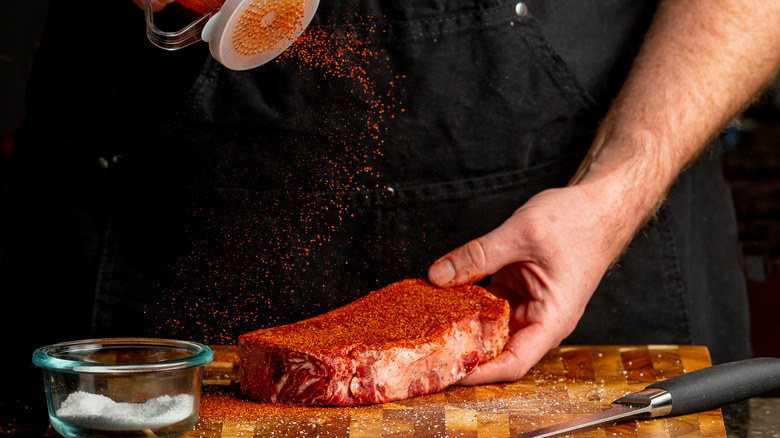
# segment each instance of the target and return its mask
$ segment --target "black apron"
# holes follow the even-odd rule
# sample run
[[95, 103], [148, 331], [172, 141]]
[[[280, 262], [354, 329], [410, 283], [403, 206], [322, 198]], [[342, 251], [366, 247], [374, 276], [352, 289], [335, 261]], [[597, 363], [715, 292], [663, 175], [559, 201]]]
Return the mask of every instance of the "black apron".
[[[163, 128], [166, 144], [175, 145], [178, 157], [193, 171], [188, 189], [193, 209], [188, 226], [188, 249], [176, 263], [177, 277], [163, 285], [160, 307], [182, 319], [195, 308], [203, 332], [210, 340], [229, 329], [232, 337], [252, 327], [265, 327], [309, 317], [353, 300], [382, 285], [408, 277], [425, 277], [428, 266], [442, 254], [496, 227], [530, 196], [547, 187], [566, 184], [589, 141], [594, 104], [556, 55], [550, 50], [533, 18], [517, 16], [514, 3], [439, 2], [400, 9], [376, 4], [370, 14], [352, 2], [322, 5], [307, 37], [277, 61], [247, 72], [233, 72], [209, 60], [180, 113]], [[117, 291], [105, 287], [107, 308]]]
[[[205, 45], [171, 54], [138, 41], [143, 32], [142, 16], [131, 5], [111, 6], [135, 20], [126, 27], [127, 46], [109, 47], [102, 58], [43, 46], [31, 84], [30, 112], [17, 137], [15, 156], [16, 230], [4, 258], [17, 311], [33, 313], [49, 330], [33, 342], [48, 343], [73, 337], [147, 335], [186, 338], [212, 343], [232, 343], [240, 333], [315, 316], [396, 280], [426, 276], [427, 267], [439, 256], [493, 229], [536, 192], [567, 183], [590, 144], [597, 123], [617, 89], [652, 14], [653, 5], [628, 0], [598, 7], [572, 2], [528, 2], [528, 14], [518, 16], [516, 3], [499, 0], [323, 1], [305, 37], [275, 61], [246, 72], [229, 71], [204, 54]], [[709, 346], [715, 362], [749, 356], [745, 291], [738, 262], [734, 216], [715, 145], [681, 176], [657, 216], [641, 231], [617, 266], [605, 276], [568, 344], [701, 344]], [[54, 29], [77, 33], [70, 22]], [[577, 16], [589, 19], [576, 28]]]

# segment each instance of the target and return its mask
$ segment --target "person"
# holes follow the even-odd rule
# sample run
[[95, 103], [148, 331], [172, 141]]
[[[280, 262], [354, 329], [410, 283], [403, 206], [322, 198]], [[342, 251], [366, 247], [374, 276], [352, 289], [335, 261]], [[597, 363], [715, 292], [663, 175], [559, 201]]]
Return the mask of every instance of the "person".
[[[530, 199], [496, 230], [443, 257], [429, 271], [432, 282], [449, 286], [494, 273], [491, 286], [516, 304], [513, 316], [516, 332], [500, 357], [466, 378], [470, 384], [519, 379], [551, 348], [561, 342], [573, 331], [601, 277], [618, 258], [640, 227], [656, 213], [678, 176], [703, 150], [706, 144], [754, 99], [776, 74], [780, 57], [780, 32], [770, 23], [780, 16], [777, 6], [741, 14], [742, 5], [710, 2], [661, 2], [630, 74], [597, 133], [593, 145], [567, 187], [545, 191]], [[747, 356], [745, 327], [736, 325], [738, 319], [721, 318], [703, 312], [691, 315], [689, 340], [709, 345], [715, 363]], [[740, 343], [729, 346], [728, 333], [734, 329], [742, 332]], [[711, 265], [703, 273], [714, 280], [719, 275]], [[708, 208], [701, 208], [687, 214], [707, 216]], [[715, 292], [715, 288], [705, 293], [735, 294], [736, 288]], [[683, 310], [676, 306], [665, 311], [698, 311], [683, 304]], [[707, 289], [694, 281], [682, 287]], [[706, 338], [705, 329], [722, 339]], [[724, 235], [713, 234], [704, 239], [723, 239]], [[744, 313], [742, 305], [726, 310]], [[709, 264], [706, 255], [698, 263]], [[722, 250], [716, 243], [710, 250]]]
[[[20, 364], [34, 346], [89, 336], [166, 336], [229, 344], [241, 333], [317, 315], [403, 277], [424, 277], [443, 288], [476, 281], [512, 304], [511, 338], [501, 356], [481, 366], [461, 384], [477, 384], [517, 379], [557, 344], [699, 344], [709, 346], [714, 363], [750, 356], [745, 288], [739, 263], [734, 212], [720, 167], [717, 133], [747, 106], [774, 75], [780, 62], [779, 5], [738, 1], [641, 2], [632, 0], [593, 4], [571, 1], [436, 0], [410, 3], [365, 0], [322, 2], [303, 38], [271, 63], [248, 71], [231, 71], [209, 57], [204, 43], [175, 52], [161, 51], [145, 41], [141, 10], [130, 1], [101, 3], [103, 20], [95, 22], [68, 5], [52, 2], [48, 23], [30, 80], [28, 111], [15, 139], [11, 232], [2, 252], [8, 310], [23, 315], [39, 329], [16, 341]], [[175, 28], [190, 19], [179, 8], [158, 4], [160, 28]]]

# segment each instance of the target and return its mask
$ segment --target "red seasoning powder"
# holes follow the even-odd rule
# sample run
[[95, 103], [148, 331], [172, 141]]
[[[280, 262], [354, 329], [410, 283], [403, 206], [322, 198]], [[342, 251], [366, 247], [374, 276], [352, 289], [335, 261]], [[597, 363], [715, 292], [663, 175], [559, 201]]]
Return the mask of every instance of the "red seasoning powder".
[[309, 353], [327, 352], [357, 344], [370, 349], [372, 345], [381, 346], [391, 343], [400, 347], [420, 339], [428, 339], [440, 337], [451, 328], [452, 322], [476, 314], [487, 320], [498, 320], [506, 318], [508, 305], [479, 286], [469, 285], [452, 288], [438, 288], [423, 280], [406, 280], [385, 287], [327, 314], [291, 324], [266, 330], [261, 330], [243, 335], [240, 339], [250, 342], [278, 342], [292, 350]]
[[[311, 103], [326, 117], [312, 125], [305, 110], [299, 123], [293, 113], [288, 123], [299, 124], [302, 132], [312, 131], [323, 143], [322, 151], [291, 159], [317, 160], [320, 181], [298, 181], [299, 173], [281, 168], [275, 178], [290, 179], [290, 187], [299, 190], [300, 199], [289, 209], [274, 213], [278, 219], [279, 233], [268, 233], [254, 222], [256, 217], [267, 213], [267, 207], [243, 192], [225, 193], [231, 208], [213, 210], [201, 207], [201, 199], [195, 200], [191, 211], [194, 227], [189, 231], [191, 250], [170, 267], [177, 281], [160, 296], [158, 329], [166, 333], [179, 326], [187, 334], [194, 321], [210, 343], [233, 343], [239, 327], [271, 327], [280, 323], [273, 315], [280, 306], [318, 306], [298, 298], [301, 292], [289, 285], [298, 285], [313, 295], [330, 293], [326, 284], [311, 284], [309, 272], [343, 272], [345, 267], [313, 262], [334, 239], [343, 239], [342, 223], [351, 220], [355, 213], [347, 203], [350, 193], [383, 190], [386, 183], [381, 171], [386, 162], [382, 155], [393, 132], [391, 125], [402, 112], [403, 75], [392, 74], [392, 56], [370, 42], [379, 31], [372, 17], [345, 12], [347, 24], [311, 26], [272, 63], [293, 64], [284, 70], [298, 75], [307, 93], [325, 85], [330, 100]], [[195, 10], [212, 7], [221, 0], [183, 0], [182, 4]], [[298, 0], [269, 0], [268, 5], [287, 4], [286, 14], [296, 15]], [[262, 26], [267, 15], [254, 8], [245, 18]], [[220, 163], [214, 163], [215, 171], [231, 175], [233, 168], [220, 169]], [[327, 197], [308, 194], [309, 186], [316, 187], [316, 193], [333, 193]], [[273, 28], [283, 21], [278, 14], [267, 26]], [[284, 237], [288, 235], [304, 236], [296, 242]], [[282, 284], [274, 283], [276, 277], [291, 280]], [[360, 236], [346, 236], [350, 241]]]
[[177, 4], [178, 3], [185, 8], [203, 15], [209, 13], [213, 13], [217, 12], [221, 8], [225, 1], [226, 0], [177, 0]]
[[282, 41], [286, 39], [300, 26], [303, 19], [305, 2], [301, 0], [270, 0], [264, 1], [256, 0], [248, 5], [238, 20], [233, 38], [233, 45], [237, 53], [247, 56], [252, 56], [256, 54], [274, 49]]

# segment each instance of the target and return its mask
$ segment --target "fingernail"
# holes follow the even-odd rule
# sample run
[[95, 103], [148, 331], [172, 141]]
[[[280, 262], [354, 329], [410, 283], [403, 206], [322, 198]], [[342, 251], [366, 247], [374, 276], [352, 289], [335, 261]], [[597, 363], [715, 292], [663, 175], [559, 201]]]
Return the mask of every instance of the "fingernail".
[[454, 279], [456, 272], [454, 266], [450, 260], [445, 259], [437, 262], [431, 267], [429, 274], [430, 280], [435, 284], [442, 286], [449, 284]]

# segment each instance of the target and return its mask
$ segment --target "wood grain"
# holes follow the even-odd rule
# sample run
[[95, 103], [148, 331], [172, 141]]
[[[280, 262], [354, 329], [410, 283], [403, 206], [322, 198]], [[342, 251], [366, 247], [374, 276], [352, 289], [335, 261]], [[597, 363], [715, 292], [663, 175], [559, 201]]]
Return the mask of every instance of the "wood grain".
[[[252, 402], [239, 396], [235, 370], [235, 348], [227, 346], [214, 347], [215, 361], [206, 368], [199, 421], [188, 437], [226, 438], [231, 437], [414, 437], [461, 437], [466, 438], [505, 437], [606, 409], [610, 402], [628, 393], [640, 390], [651, 383], [710, 365], [708, 349], [696, 346], [653, 345], [649, 346], [562, 346], [550, 352], [525, 376], [517, 382], [473, 387], [452, 387], [436, 394], [386, 404], [351, 408], [311, 408]], [[720, 409], [707, 412], [673, 418], [632, 421], [574, 435], [580, 437], [632, 436], [641, 437], [727, 437]]]

